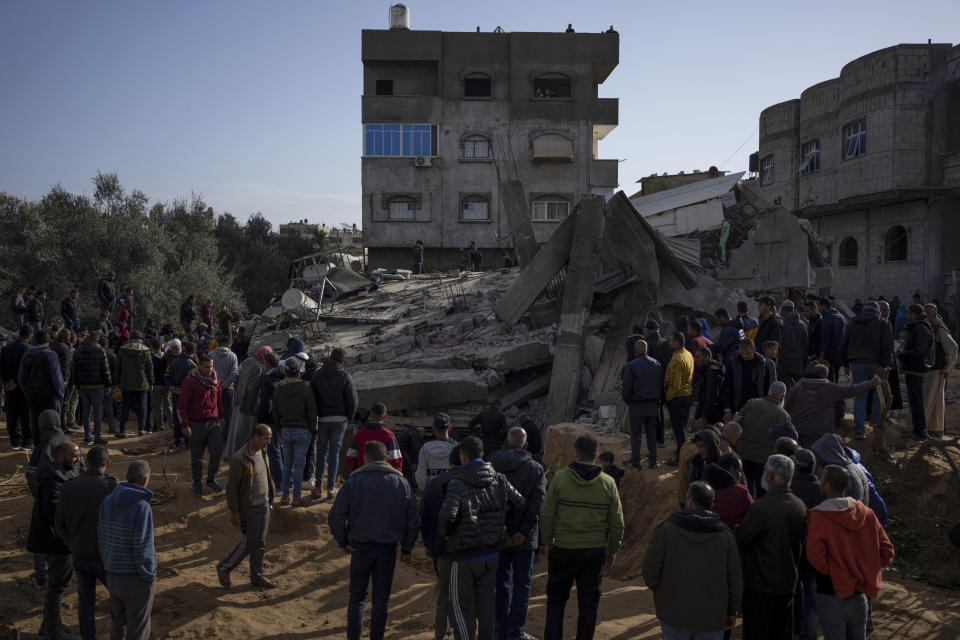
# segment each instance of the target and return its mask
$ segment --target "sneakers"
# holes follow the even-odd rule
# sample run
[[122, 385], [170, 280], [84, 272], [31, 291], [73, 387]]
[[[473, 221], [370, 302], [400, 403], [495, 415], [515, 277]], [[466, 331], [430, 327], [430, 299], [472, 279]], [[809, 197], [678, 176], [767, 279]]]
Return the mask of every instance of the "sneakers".
[[15, 445], [11, 447], [11, 451], [21, 451], [25, 450], [23, 446], [19, 445]]
[[206, 482], [207, 489], [208, 488], [215, 493], [220, 493], [224, 491], [222, 487], [215, 479], [211, 479]]
[[148, 435], [149, 432], [146, 430], [139, 430], [138, 434], [139, 436], [143, 436]]
[[225, 589], [230, 589], [232, 585], [230, 575], [230, 571], [223, 567], [221, 563], [218, 563], [216, 567], [217, 577], [218, 575], [219, 584]]
[[202, 496], [203, 492], [202, 485], [200, 482], [194, 482], [192, 487], [192, 491], [195, 496]]
[[315, 482], [316, 481], [312, 478], [308, 480], [307, 480], [302, 483], [303, 488], [308, 489], [313, 489], [316, 487]]
[[93, 440], [93, 444], [98, 445], [107, 445], [108, 443], [105, 439], [101, 438], [96, 438]]
[[281, 506], [289, 506], [290, 504], [290, 500], [289, 496], [284, 495], [279, 502], [280, 507]]
[[338, 493], [338, 489], [334, 488], [332, 489], [328, 489], [326, 495], [326, 499], [331, 500], [332, 500], [336, 497]]
[[91, 435], [91, 437], [86, 437], [84, 438], [84, 442], [86, 445], [90, 445], [94, 444], [94, 439]]
[[310, 503], [308, 499], [302, 497], [298, 498], [293, 498], [291, 504], [292, 508], [305, 507], [309, 506]]

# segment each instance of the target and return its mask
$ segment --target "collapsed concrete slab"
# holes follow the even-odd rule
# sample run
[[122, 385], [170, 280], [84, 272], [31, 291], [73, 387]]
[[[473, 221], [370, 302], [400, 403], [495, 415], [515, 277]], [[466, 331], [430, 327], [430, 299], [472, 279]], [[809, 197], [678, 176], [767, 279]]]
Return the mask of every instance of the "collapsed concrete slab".
[[395, 411], [420, 408], [440, 408], [465, 403], [485, 400], [489, 389], [480, 374], [471, 369], [405, 369], [396, 369], [356, 371], [352, 374], [361, 407], [368, 408], [375, 402], [383, 402], [390, 411]]

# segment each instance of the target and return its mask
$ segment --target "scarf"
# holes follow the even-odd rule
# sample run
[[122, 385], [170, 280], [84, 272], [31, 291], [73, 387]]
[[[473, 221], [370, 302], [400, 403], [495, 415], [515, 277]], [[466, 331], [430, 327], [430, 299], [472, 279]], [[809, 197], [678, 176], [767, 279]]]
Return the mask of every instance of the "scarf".
[[265, 356], [270, 353], [273, 353], [273, 350], [271, 346], [266, 345], [258, 348], [255, 352], [254, 356], [261, 364], [265, 364]]
[[203, 376], [200, 372], [199, 368], [193, 368], [188, 375], [193, 377], [202, 384], [207, 387], [212, 388], [219, 384], [219, 379], [216, 370], [212, 368], [210, 376]]

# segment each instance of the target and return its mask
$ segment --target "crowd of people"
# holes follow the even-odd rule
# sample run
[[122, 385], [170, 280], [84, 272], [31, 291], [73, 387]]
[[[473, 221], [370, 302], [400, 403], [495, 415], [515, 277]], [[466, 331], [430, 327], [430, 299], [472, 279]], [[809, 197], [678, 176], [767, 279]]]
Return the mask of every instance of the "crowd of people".
[[[111, 637], [148, 638], [156, 572], [148, 464], [140, 459], [128, 465], [125, 483], [112, 478], [100, 420], [110, 415], [110, 431], [122, 439], [132, 409], [140, 432], [172, 430], [172, 447], [190, 451], [193, 494], [225, 494], [230, 520], [242, 539], [216, 567], [217, 582], [230, 590], [233, 571], [249, 557], [249, 583], [260, 590], [279, 586], [262, 571], [273, 504], [301, 509], [315, 500], [331, 501], [328, 523], [332, 536], [351, 561], [346, 637], [360, 638], [366, 599], [371, 599], [370, 638], [383, 638], [398, 548], [404, 558], [421, 537], [437, 576], [435, 638], [527, 640], [526, 617], [536, 556], [547, 557], [545, 640], [562, 639], [565, 607], [574, 583], [578, 591], [577, 639], [593, 638], [604, 574], [614, 563], [625, 533], [619, 486], [625, 474], [591, 434], [576, 438], [574, 460], [548, 477], [542, 464], [543, 434], [533, 418], [522, 414], [513, 425], [495, 401], [458, 429], [459, 443], [449, 414], [437, 413], [429, 431], [413, 426], [395, 434], [387, 425], [388, 407], [374, 402], [347, 443], [343, 485], [337, 488], [344, 438], [360, 407], [344, 349], [336, 348], [318, 363], [294, 337], [282, 355], [265, 345], [248, 355], [249, 343], [225, 306], [220, 309], [217, 334], [210, 300], [197, 313], [194, 295], [181, 306], [179, 330], [148, 321], [137, 331], [132, 287], [116, 298], [110, 273], [102, 279], [100, 319], [86, 328], [64, 313], [62, 325], [24, 315], [16, 339], [3, 345], [0, 361], [11, 447], [32, 449], [26, 477], [35, 500], [28, 543], [36, 568], [30, 582], [45, 591], [41, 637], [71, 637], [60, 616], [62, 595], [77, 574], [81, 636], [93, 639], [96, 582], [107, 585], [111, 604]], [[880, 403], [897, 408], [900, 372], [905, 373], [914, 438], [942, 434], [945, 376], [956, 362], [957, 346], [934, 305], [908, 305], [900, 334], [888, 302], [868, 300], [849, 321], [826, 298], [782, 303], [764, 295], [756, 319], [741, 301], [734, 316], [719, 308], [716, 341], [704, 319], [679, 318], [667, 339], [652, 320], [629, 337], [621, 390], [630, 430], [630, 469], [646, 466], [656, 469], [667, 423], [677, 447], [665, 464], [678, 467], [677, 512], [657, 527], [643, 561], [644, 580], [653, 592], [663, 638], [725, 638], [741, 616], [745, 640], [791, 638], [863, 638], [870, 625], [870, 601], [878, 596], [881, 569], [893, 558], [885, 505], [859, 455], [836, 434], [845, 399], [854, 398], [855, 439], [865, 438], [865, 422], [881, 414]], [[80, 423], [88, 450], [84, 460], [70, 427]], [[216, 479], [224, 457], [230, 465], [226, 489]], [[123, 332], [108, 324], [119, 307]], [[853, 382], [839, 383], [840, 368], [848, 368]], [[22, 288], [34, 308], [41, 293]]]

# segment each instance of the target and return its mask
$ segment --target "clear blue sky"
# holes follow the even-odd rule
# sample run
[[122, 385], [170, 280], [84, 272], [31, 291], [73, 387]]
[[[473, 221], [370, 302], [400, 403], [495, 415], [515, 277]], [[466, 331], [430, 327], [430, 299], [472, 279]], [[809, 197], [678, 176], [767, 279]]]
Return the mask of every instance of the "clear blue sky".
[[[92, 193], [91, 179], [97, 170], [116, 171], [127, 189], [142, 189], [154, 202], [198, 192], [218, 211], [228, 211], [243, 219], [259, 209], [275, 224], [301, 218], [329, 223], [360, 222], [361, 85], [360, 30], [387, 27], [390, 1], [264, 0], [170, 0], [147, 2], [123, 0], [0, 0], [0, 190], [35, 200], [57, 183], [74, 192]], [[798, 95], [804, 88], [837, 75], [846, 61], [899, 42], [956, 42], [960, 33], [960, 0], [864, 0], [747, 3], [556, 0], [552, 2], [410, 0], [412, 28], [454, 31], [491, 30], [498, 25], [509, 31], [562, 31], [570, 21], [579, 31], [601, 31], [613, 24], [621, 36], [620, 64], [600, 90], [603, 97], [620, 97], [620, 126], [600, 144], [600, 157], [620, 159], [620, 187], [632, 194], [637, 179], [653, 172], [705, 169], [712, 164], [734, 171], [745, 169], [749, 153], [756, 149], [759, 110]]]

